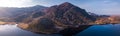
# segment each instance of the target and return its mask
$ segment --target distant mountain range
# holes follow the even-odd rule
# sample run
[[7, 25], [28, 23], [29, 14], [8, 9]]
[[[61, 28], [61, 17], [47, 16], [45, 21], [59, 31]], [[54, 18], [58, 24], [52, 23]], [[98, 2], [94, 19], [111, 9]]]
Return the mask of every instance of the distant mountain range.
[[[11, 19], [17, 19], [14, 21], [18, 21], [17, 17], [18, 18], [22, 18], [21, 19], [25, 17], [29, 16], [33, 13], [43, 10], [44, 8], [48, 8], [43, 6], [37, 5], [36, 6], [30, 7], [19, 8], [11, 7], [0, 7], [0, 20], [4, 21], [10, 21]], [[6, 18], [8, 20], [5, 20]], [[12, 20], [12, 21], [13, 21], [14, 20]], [[3, 20], [3, 19], [4, 19], [4, 20]]]
[[23, 14], [24, 13], [32, 12], [36, 11], [41, 10], [44, 8], [47, 8], [43, 6], [35, 5], [37, 6], [29, 7], [21, 8], [9, 7], [0, 7], [0, 16], [3, 17], [12, 17], [16, 15], [16, 16], [19, 15]]

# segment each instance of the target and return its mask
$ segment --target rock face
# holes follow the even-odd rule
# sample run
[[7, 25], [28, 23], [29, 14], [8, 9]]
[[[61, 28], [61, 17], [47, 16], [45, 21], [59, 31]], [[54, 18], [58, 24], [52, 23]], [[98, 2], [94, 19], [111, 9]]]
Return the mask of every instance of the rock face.
[[[29, 30], [35, 32], [43, 33], [48, 34], [59, 33], [61, 31], [70, 27], [75, 27], [70, 29], [79, 28], [80, 25], [88, 25], [90, 23], [95, 21], [95, 18], [94, 18], [85, 11], [85, 10], [71, 4], [71, 3], [66, 2], [64, 3], [59, 5], [53, 6], [43, 10], [43, 12], [46, 14], [41, 16], [35, 16], [40, 14], [41, 13], [34, 14], [31, 16], [35, 18], [31, 19], [33, 20], [27, 23], [28, 24], [29, 24], [27, 28], [27, 30]], [[19, 24], [18, 26], [20, 27]], [[28, 20], [30, 20], [29, 18]]]
[[[49, 14], [51, 14], [52, 19], [53, 19], [66, 25], [75, 25], [75, 24], [86, 24], [88, 23], [95, 20], [96, 19], [89, 15], [84, 9], [82, 9], [73, 5], [71, 3], [66, 2], [62, 4], [61, 5], [55, 6], [54, 7], [50, 7], [50, 10], [48, 10]], [[49, 11], [50, 11], [50, 12]]]

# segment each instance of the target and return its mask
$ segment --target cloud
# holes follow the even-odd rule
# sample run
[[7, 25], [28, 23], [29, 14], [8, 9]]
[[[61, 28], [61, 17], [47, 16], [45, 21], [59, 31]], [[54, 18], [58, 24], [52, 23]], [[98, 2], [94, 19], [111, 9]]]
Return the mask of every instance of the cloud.
[[28, 5], [26, 4], [28, 4], [32, 1], [28, 0], [0, 0], [0, 6], [3, 7], [23, 7]]

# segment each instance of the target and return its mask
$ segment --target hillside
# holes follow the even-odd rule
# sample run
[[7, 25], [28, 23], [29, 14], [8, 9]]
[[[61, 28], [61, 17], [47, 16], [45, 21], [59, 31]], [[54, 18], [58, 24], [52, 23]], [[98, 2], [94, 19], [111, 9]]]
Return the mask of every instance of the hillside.
[[[40, 6], [40, 5], [37, 5], [32, 7], [23, 7], [23, 8], [17, 8], [17, 7], [0, 7], [0, 21], [7, 21], [8, 22], [8, 21], [12, 21], [13, 22], [13, 21], [17, 21], [18, 22], [18, 21], [21, 21], [22, 18], [25, 18], [23, 16], [27, 17], [27, 16], [30, 16], [33, 12], [41, 11], [43, 9], [48, 7]], [[17, 18], [20, 18], [20, 19], [17, 19]], [[21, 17], [22, 16], [22, 17]]]
[[[42, 11], [46, 14], [44, 15], [35, 17], [36, 18], [32, 18], [32, 21], [31, 19], [27, 19], [27, 20], [31, 20], [31, 21], [28, 22], [23, 24], [23, 23], [18, 26], [21, 27], [21, 28], [29, 30], [35, 32], [44, 33], [48, 34], [57, 33], [60, 31], [70, 27], [76, 27], [77, 28], [81, 25], [89, 25], [89, 23], [93, 22], [97, 19], [95, 18], [94, 18], [90, 15], [83, 9], [73, 5], [73, 4], [66, 2], [64, 3], [63, 3], [59, 5], [53, 6], [45, 9]], [[28, 24], [28, 26], [26, 25], [28, 27], [23, 27], [21, 26], [25, 24]], [[31, 16], [34, 17], [34, 15], [34, 14]], [[35, 15], [37, 15], [36, 13]]]

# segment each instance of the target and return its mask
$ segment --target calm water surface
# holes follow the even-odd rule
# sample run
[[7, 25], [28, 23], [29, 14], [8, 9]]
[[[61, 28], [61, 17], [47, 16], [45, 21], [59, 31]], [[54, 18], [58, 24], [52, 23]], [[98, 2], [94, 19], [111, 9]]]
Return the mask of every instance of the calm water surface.
[[[77, 36], [120, 36], [120, 24], [115, 24], [117, 25], [108, 24], [110, 25], [94, 25], [88, 28], [81, 32], [76, 35]], [[29, 31], [23, 30], [17, 27], [17, 25], [0, 25], [0, 36], [61, 36], [57, 34], [47, 35], [43, 34], [39, 34], [33, 33]]]
[[94, 25], [90, 27], [87, 29], [86, 29], [83, 31], [77, 34], [76, 36], [120, 36], [120, 24], [114, 24], [116, 25], [109, 24], [107, 25]]
[[[0, 25], [0, 36], [58, 36], [58, 34], [47, 35], [43, 34], [39, 34], [33, 33], [29, 31], [23, 30], [17, 27], [17, 25]], [[60, 36], [60, 35], [59, 34], [59, 36]]]

